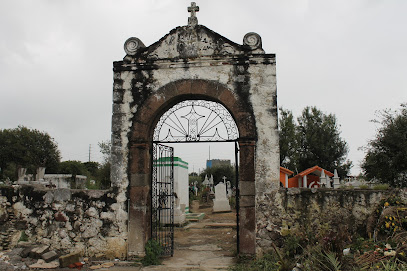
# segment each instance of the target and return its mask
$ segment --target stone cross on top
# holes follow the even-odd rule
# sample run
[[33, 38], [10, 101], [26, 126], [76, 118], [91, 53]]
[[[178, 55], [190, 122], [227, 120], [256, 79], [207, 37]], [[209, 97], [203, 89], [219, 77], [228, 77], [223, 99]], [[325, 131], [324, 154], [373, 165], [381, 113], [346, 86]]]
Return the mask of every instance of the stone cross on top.
[[191, 16], [189, 17], [188, 18], [188, 25], [193, 27], [197, 25], [198, 24], [198, 20], [196, 16], [196, 12], [199, 12], [199, 7], [198, 5], [197, 7], [195, 2], [191, 2], [191, 6], [187, 8], [188, 12], [191, 12]]

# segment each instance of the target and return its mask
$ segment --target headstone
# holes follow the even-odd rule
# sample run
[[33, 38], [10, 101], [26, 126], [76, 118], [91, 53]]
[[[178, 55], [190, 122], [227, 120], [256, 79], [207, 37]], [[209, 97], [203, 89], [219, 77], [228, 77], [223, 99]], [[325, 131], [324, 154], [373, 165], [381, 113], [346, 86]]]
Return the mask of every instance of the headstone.
[[36, 181], [44, 181], [45, 169], [47, 168], [43, 167], [39, 167], [38, 169], [37, 167]]
[[213, 175], [211, 175], [211, 177], [209, 179], [209, 184], [211, 191], [212, 193], [214, 189], [214, 184]]
[[322, 170], [320, 178], [320, 187], [326, 187], [327, 183], [326, 185], [326, 178], [324, 170]]
[[24, 179], [26, 175], [27, 168], [19, 168], [18, 171], [18, 182], [20, 182], [24, 181]]
[[334, 183], [334, 188], [336, 189], [340, 187], [340, 179], [338, 175], [336, 168], [334, 171], [334, 175], [333, 179]]
[[205, 178], [203, 182], [202, 183], [203, 186], [208, 187], [210, 186], [210, 183], [207, 175], [205, 175]]
[[213, 208], [213, 212], [224, 212], [231, 211], [231, 208], [228, 200], [226, 194], [226, 187], [224, 183], [220, 182], [215, 187], [215, 198], [213, 202], [214, 203]]
[[331, 181], [328, 175], [325, 176], [326, 180], [325, 182], [326, 184], [327, 189], [328, 188], [332, 188]]
[[196, 180], [194, 183], [193, 189], [194, 187], [194, 192], [196, 197], [198, 193], [198, 187], [197, 186], [198, 182]]
[[226, 182], [227, 197], [230, 198], [232, 195], [232, 189], [231, 182], [229, 181]]

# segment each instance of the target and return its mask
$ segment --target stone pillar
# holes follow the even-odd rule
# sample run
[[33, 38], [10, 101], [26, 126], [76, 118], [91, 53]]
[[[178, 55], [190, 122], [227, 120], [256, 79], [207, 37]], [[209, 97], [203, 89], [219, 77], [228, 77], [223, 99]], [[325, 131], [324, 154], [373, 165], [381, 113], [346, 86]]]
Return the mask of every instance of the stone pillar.
[[138, 143], [136, 144], [132, 143], [130, 149], [131, 160], [130, 169], [130, 178], [129, 197], [130, 201], [129, 210], [129, 237], [128, 244], [129, 256], [140, 256], [144, 254], [144, 246], [150, 237], [151, 227], [150, 222], [151, 214], [150, 205], [151, 207], [150, 188], [150, 160], [149, 143]]
[[239, 172], [239, 196], [240, 200], [239, 219], [239, 253], [243, 254], [249, 254], [254, 255], [256, 251], [256, 238], [255, 233], [256, 225], [255, 202], [255, 167], [254, 163], [255, 147], [255, 141], [245, 141], [239, 142], [240, 154], [239, 152], [240, 160], [240, 164], [239, 168], [244, 169]]
[[307, 176], [306, 174], [303, 178], [303, 187], [306, 188], [308, 187], [307, 182]]

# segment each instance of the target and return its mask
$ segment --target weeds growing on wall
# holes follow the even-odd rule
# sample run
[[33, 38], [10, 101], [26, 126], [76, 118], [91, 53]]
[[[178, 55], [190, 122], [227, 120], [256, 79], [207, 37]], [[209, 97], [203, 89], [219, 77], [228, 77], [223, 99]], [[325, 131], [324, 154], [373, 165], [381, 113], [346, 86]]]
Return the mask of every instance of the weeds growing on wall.
[[20, 237], [19, 242], [27, 242], [28, 241], [28, 237], [26, 233], [24, 232], [26, 231], [21, 231], [21, 233]]
[[284, 240], [282, 248], [276, 248], [273, 243], [269, 250], [263, 257], [253, 260], [243, 260], [230, 269], [235, 271], [244, 270], [259, 270], [282, 271], [286, 270], [317, 271], [364, 271], [383, 270], [390, 271], [403, 270], [407, 271], [407, 205], [396, 197], [390, 197], [382, 200], [372, 215], [376, 222], [374, 226], [375, 234], [363, 236], [358, 235], [356, 230], [347, 228], [339, 221], [340, 217], [334, 212], [330, 215], [326, 213], [327, 219], [322, 218], [316, 221], [310, 221], [306, 224], [302, 224], [283, 231]]

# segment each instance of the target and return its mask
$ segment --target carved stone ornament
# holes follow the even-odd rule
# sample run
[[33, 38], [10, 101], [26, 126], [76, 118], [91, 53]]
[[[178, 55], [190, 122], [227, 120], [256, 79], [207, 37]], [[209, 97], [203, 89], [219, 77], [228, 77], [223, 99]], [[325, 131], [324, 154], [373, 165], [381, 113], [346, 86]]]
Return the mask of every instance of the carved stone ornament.
[[252, 32], [250, 32], [245, 35], [243, 40], [243, 44], [250, 47], [252, 50], [261, 49], [262, 47], [262, 41], [260, 35], [257, 35], [259, 34]]
[[127, 39], [125, 43], [124, 44], [124, 49], [127, 55], [135, 55], [137, 51], [141, 48], [144, 48], [145, 46], [141, 41], [141, 40], [135, 37], [130, 37], [132, 38]]

